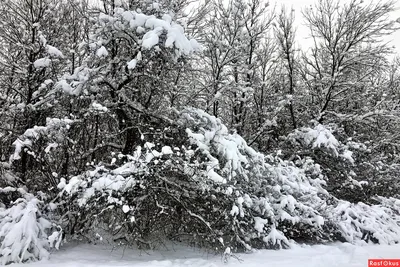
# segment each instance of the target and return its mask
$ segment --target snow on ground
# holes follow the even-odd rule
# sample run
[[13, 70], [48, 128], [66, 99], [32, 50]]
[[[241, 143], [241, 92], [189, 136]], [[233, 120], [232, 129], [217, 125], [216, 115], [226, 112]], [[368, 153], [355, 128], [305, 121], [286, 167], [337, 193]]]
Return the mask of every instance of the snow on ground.
[[48, 267], [52, 266], [63, 267], [120, 267], [124, 266], [147, 267], [220, 267], [224, 266], [229, 267], [321, 267], [332, 267], [336, 266], [347, 267], [368, 267], [367, 260], [373, 258], [400, 259], [400, 245], [388, 246], [384, 245], [356, 246], [348, 244], [336, 244], [332, 245], [301, 246], [297, 245], [292, 249], [275, 251], [271, 250], [263, 250], [257, 251], [251, 254], [240, 254], [239, 256], [242, 261], [232, 258], [225, 264], [221, 257], [193, 248], [187, 248], [180, 246], [176, 246], [172, 247], [168, 250], [165, 249], [154, 252], [142, 251], [120, 248], [113, 250], [111, 246], [95, 245], [67, 245], [52, 254], [50, 260], [26, 264], [13, 264], [12, 267], [35, 267], [39, 266]]

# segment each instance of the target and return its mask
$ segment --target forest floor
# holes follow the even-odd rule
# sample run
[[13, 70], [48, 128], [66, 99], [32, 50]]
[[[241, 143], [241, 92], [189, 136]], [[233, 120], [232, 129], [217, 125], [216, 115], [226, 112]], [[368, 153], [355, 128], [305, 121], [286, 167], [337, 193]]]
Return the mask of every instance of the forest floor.
[[292, 249], [275, 251], [273, 250], [261, 250], [246, 254], [238, 254], [239, 260], [231, 257], [226, 264], [219, 255], [207, 253], [199, 249], [184, 247], [178, 245], [170, 246], [168, 250], [166, 249], [154, 251], [139, 251], [121, 247], [115, 250], [111, 246], [97, 245], [67, 244], [51, 255], [50, 259], [38, 262], [25, 264], [12, 264], [11, 267], [47, 267], [51, 266], [58, 267], [119, 267], [124, 266], [147, 267], [233, 267], [325, 267], [341, 266], [342, 267], [368, 267], [368, 259], [400, 259], [400, 245], [387, 246], [385, 245], [371, 245], [359, 246], [339, 243], [341, 244], [306, 246], [294, 245]]

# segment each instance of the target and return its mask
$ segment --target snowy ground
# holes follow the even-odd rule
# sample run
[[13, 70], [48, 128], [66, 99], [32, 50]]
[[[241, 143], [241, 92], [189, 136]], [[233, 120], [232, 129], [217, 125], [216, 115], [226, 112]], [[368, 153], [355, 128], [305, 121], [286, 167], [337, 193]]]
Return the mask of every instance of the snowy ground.
[[40, 266], [47, 267], [51, 266], [64, 267], [117, 267], [124, 266], [147, 267], [182, 267], [186, 266], [201, 267], [218, 267], [222, 266], [231, 267], [317, 267], [331, 267], [335, 266], [346, 267], [367, 267], [367, 260], [373, 258], [400, 259], [400, 245], [392, 246], [355, 246], [348, 244], [334, 244], [336, 245], [297, 246], [289, 250], [273, 251], [267, 250], [257, 251], [251, 254], [241, 254], [242, 263], [235, 259], [231, 258], [227, 264], [224, 264], [221, 257], [205, 253], [197, 249], [177, 247], [168, 251], [146, 252], [142, 252], [126, 249], [113, 250], [107, 246], [81, 245], [73, 245], [65, 246], [58, 251], [53, 253], [50, 260], [26, 264], [13, 264], [12, 267], [35, 267]]

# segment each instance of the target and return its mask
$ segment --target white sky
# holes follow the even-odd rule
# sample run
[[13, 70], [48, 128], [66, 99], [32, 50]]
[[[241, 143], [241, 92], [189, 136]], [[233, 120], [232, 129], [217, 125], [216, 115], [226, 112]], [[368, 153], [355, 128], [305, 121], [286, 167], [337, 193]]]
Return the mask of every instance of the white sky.
[[[269, 0], [272, 5], [276, 4], [277, 11], [279, 11], [282, 4], [286, 6], [289, 9], [291, 6], [296, 12], [296, 23], [297, 30], [296, 32], [297, 36], [297, 40], [298, 44], [301, 39], [301, 45], [304, 49], [310, 41], [307, 38], [309, 33], [306, 27], [303, 25], [304, 21], [301, 12], [304, 8], [308, 6], [313, 5], [319, 1], [317, 0]], [[387, 40], [391, 42], [392, 45], [396, 47], [396, 51], [400, 56], [400, 30], [391, 35], [387, 37]], [[396, 6], [397, 10], [392, 14], [393, 21], [400, 17], [400, 1], [396, 0]], [[341, 0], [341, 3], [349, 2], [349, 0]], [[396, 25], [400, 27], [400, 23]], [[373, 1], [371, 0], [363, 0], [366, 1]]]

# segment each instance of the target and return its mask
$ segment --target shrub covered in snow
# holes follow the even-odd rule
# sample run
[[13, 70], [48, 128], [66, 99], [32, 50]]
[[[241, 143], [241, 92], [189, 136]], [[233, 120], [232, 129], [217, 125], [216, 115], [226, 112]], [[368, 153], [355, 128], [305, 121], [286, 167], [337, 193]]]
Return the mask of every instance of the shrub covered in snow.
[[333, 124], [329, 125], [323, 125], [316, 122], [312, 122], [313, 126], [296, 129], [293, 133], [289, 134], [282, 143], [281, 150], [285, 159], [296, 162], [297, 158], [306, 159], [310, 159], [318, 165], [325, 179], [327, 191], [335, 197], [356, 203], [362, 201], [369, 201], [369, 197], [367, 197], [365, 187], [368, 183], [362, 180], [364, 177], [359, 177], [355, 171], [359, 166], [358, 157], [359, 151], [365, 150], [365, 146], [350, 139], [346, 140], [338, 126]]
[[[325, 231], [334, 240], [355, 243], [362, 241], [384, 244], [399, 243], [400, 223], [398, 200], [393, 198], [376, 197], [372, 192], [375, 183], [363, 180], [357, 173], [361, 172], [364, 165], [357, 161], [357, 156], [368, 151], [367, 147], [350, 139], [344, 139], [340, 129], [333, 125], [325, 126], [315, 122], [314, 127], [304, 127], [296, 130], [288, 136], [282, 148], [286, 152], [284, 156], [299, 166], [300, 159], [308, 159], [318, 166], [321, 174], [327, 182], [326, 188], [330, 195], [329, 204], [325, 207], [324, 218], [329, 226]], [[333, 134], [343, 137], [341, 141]], [[372, 164], [366, 168], [373, 171]]]
[[[335, 198], [325, 189], [326, 183], [321, 166], [313, 161], [311, 157], [298, 157], [292, 160], [282, 160], [278, 154], [267, 156], [252, 149], [240, 135], [230, 132], [220, 120], [198, 109], [187, 108], [176, 114], [173, 125], [169, 120], [156, 126], [155, 133], [142, 136], [133, 154], [112, 153], [109, 158], [110, 163], [89, 164], [87, 171], [76, 175], [61, 177], [57, 186], [60, 191], [58, 207], [63, 219], [63, 225], [69, 236], [84, 237], [92, 241], [107, 241], [153, 248], [169, 238], [222, 251], [231, 248], [233, 252], [261, 248], [289, 248], [291, 240], [302, 242], [319, 242], [337, 240], [355, 243], [360, 241], [390, 244], [399, 242], [399, 206], [396, 199], [376, 198], [377, 205], [355, 204]], [[7, 262], [44, 258], [51, 244], [58, 247], [61, 235], [58, 231], [47, 237], [47, 231], [52, 225], [41, 216], [40, 209], [43, 202], [31, 197], [20, 198], [9, 206], [4, 206], [2, 212], [8, 227], [3, 230], [3, 253], [9, 253]], [[22, 224], [27, 224], [35, 234], [35, 238], [22, 239], [23, 247], [10, 243], [10, 236], [21, 230]], [[47, 127], [36, 128], [37, 135], [31, 134], [26, 137], [34, 142], [36, 137], [52, 128], [50, 123]], [[320, 145], [332, 150], [338, 149], [336, 145], [330, 147], [321, 141]], [[318, 140], [318, 136], [307, 140], [309, 145]], [[33, 143], [26, 141], [24, 145], [29, 149]], [[331, 136], [329, 140], [336, 140]]]
[[[361, 203], [355, 204], [337, 199], [328, 192], [321, 166], [310, 157], [299, 157], [289, 160], [282, 160], [278, 154], [267, 156], [252, 149], [240, 135], [230, 132], [220, 120], [198, 109], [187, 108], [176, 114], [175, 119], [154, 124], [154, 134], [142, 135], [133, 154], [112, 153], [108, 158], [110, 163], [89, 164], [86, 172], [59, 178], [59, 211], [63, 216], [63, 226], [69, 236], [84, 237], [92, 241], [106, 241], [138, 245], [142, 247], [155, 247], [168, 238], [223, 251], [230, 247], [234, 251], [250, 250], [254, 248], [289, 248], [291, 240], [302, 242], [317, 242], [339, 240], [355, 243], [360, 240], [391, 244], [399, 241], [399, 211], [396, 199], [379, 199], [380, 204], [372, 206]], [[297, 133], [297, 137], [312, 146], [317, 140], [320, 147], [329, 149], [335, 157], [346, 151], [340, 148], [340, 143], [328, 132], [321, 128]], [[36, 251], [31, 258], [40, 258], [45, 256], [49, 243], [59, 245], [60, 234], [56, 231], [45, 243], [47, 225], [40, 225], [38, 237], [33, 243], [43, 242], [40, 254]], [[37, 127], [27, 132], [32, 132], [22, 144], [29, 149], [40, 134], [48, 131], [59, 132], [51, 123], [45, 127]], [[30, 201], [21, 199], [17, 206], [31, 211]], [[97, 111], [107, 112], [104, 106], [94, 105]], [[327, 136], [328, 144], [316, 132]], [[45, 222], [37, 217], [37, 223]], [[15, 246], [12, 251], [19, 250]]]
[[379, 205], [368, 205], [361, 202], [356, 204], [353, 204], [347, 201], [339, 200], [337, 204], [333, 205], [328, 208], [329, 219], [337, 226], [342, 238], [347, 242], [354, 243], [359, 243], [360, 241], [392, 245], [400, 242], [400, 225], [399, 202], [398, 200], [393, 201], [382, 198], [383, 203]]
[[23, 196], [9, 203], [1, 203], [0, 210], [0, 264], [18, 263], [43, 259], [48, 257], [50, 248], [59, 246], [61, 241], [61, 232], [55, 231], [49, 236], [50, 231], [54, 228], [52, 223], [44, 217], [41, 211], [44, 203], [40, 200], [32, 195], [28, 194], [21, 189], [9, 188], [0, 188], [0, 193], [15, 193]]
[[[78, 223], [71, 223], [77, 228], [68, 230], [74, 233], [91, 234], [95, 236], [94, 229], [106, 229], [118, 239], [122, 238], [129, 243], [154, 244], [164, 238], [170, 238], [193, 242], [199, 245], [224, 249], [230, 245], [235, 251], [267, 247], [289, 247], [289, 239], [319, 240], [326, 237], [321, 235], [324, 224], [323, 214], [329, 196], [323, 188], [324, 182], [312, 162], [304, 161], [302, 169], [278, 158], [267, 157], [249, 147], [239, 135], [229, 133], [226, 127], [216, 118], [200, 110], [186, 109], [179, 114], [177, 139], [161, 144], [159, 140], [148, 140], [131, 155], [120, 155], [113, 160], [115, 168], [97, 166], [94, 170], [72, 177], [68, 181], [62, 180], [59, 186], [64, 196], [75, 204], [67, 208], [71, 216]], [[118, 164], [118, 158], [127, 158], [129, 162]], [[81, 213], [89, 214], [85, 219], [79, 218]]]

